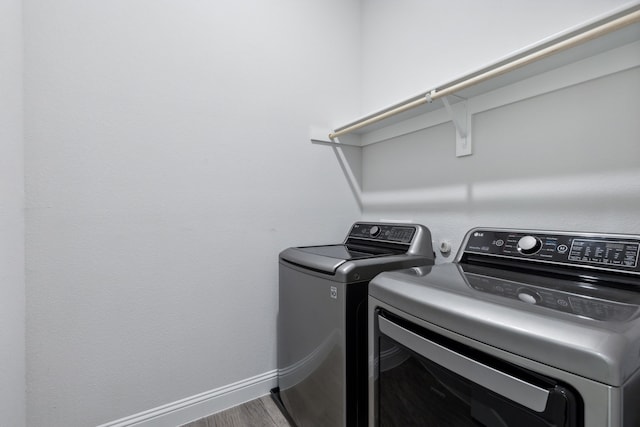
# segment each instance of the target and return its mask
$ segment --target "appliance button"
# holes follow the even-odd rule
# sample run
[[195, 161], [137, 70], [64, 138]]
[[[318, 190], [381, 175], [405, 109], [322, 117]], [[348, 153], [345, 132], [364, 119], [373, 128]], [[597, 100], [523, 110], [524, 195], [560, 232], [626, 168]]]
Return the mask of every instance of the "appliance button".
[[381, 231], [380, 227], [375, 225], [371, 227], [369, 232], [370, 236], [375, 237], [379, 235]]
[[532, 290], [524, 288], [522, 288], [518, 290], [517, 297], [522, 301], [531, 304], [536, 304], [542, 300], [541, 296], [536, 292]]
[[495, 241], [495, 245], [499, 247], [500, 247], [504, 245], [504, 241], [505, 240], [499, 239]]
[[534, 304], [536, 303], [536, 299], [532, 295], [525, 293], [520, 293], [519, 295], [518, 293], [518, 298], [522, 301], [530, 304]]
[[528, 235], [522, 237], [518, 242], [518, 249], [522, 254], [529, 255], [533, 254], [537, 252], [541, 249], [542, 245], [541, 240], [533, 236]]
[[557, 252], [562, 253], [564, 253], [568, 251], [568, 246], [564, 244], [561, 244], [556, 248]]

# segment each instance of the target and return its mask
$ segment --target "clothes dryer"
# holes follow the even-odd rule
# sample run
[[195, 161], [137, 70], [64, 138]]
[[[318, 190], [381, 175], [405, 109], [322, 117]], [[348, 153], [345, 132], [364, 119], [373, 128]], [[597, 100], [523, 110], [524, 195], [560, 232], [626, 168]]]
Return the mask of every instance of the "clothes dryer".
[[640, 427], [640, 235], [478, 228], [468, 232], [454, 263], [380, 273], [369, 285], [370, 359], [370, 426], [428, 425], [435, 427], [465, 426], [536, 427]]

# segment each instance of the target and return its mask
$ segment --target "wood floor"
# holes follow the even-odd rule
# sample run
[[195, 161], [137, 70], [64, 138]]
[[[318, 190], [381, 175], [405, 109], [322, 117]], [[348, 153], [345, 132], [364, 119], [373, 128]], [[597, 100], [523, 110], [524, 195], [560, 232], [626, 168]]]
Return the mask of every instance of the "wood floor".
[[193, 422], [184, 425], [181, 427], [290, 427], [290, 425], [273, 400], [272, 397], [267, 395], [260, 398]]

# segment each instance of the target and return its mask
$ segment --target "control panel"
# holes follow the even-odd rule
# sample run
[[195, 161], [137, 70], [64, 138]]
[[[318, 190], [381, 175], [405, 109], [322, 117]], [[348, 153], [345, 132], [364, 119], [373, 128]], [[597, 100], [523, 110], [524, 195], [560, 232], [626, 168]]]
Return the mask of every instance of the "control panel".
[[465, 273], [465, 277], [469, 286], [478, 291], [501, 296], [529, 304], [541, 306], [558, 311], [602, 321], [616, 321], [623, 322], [631, 318], [640, 309], [637, 305], [591, 297], [517, 282], [499, 279], [493, 277], [489, 278], [484, 276], [471, 273]]
[[400, 225], [361, 223], [355, 223], [349, 234], [348, 238], [369, 239], [379, 241], [385, 241], [397, 243], [410, 244], [415, 234], [415, 227], [408, 225]]
[[475, 229], [468, 233], [465, 241], [463, 254], [476, 254], [520, 260], [576, 266], [591, 267], [596, 269], [640, 273], [638, 262], [640, 250], [640, 236], [630, 235], [617, 235], [574, 233], [488, 229]]

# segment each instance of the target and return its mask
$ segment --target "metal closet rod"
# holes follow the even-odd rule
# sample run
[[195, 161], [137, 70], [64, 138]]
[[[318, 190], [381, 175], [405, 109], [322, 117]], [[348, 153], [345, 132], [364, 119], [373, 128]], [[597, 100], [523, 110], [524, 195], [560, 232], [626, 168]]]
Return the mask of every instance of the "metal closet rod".
[[548, 46], [529, 54], [449, 86], [441, 89], [435, 89], [418, 98], [400, 105], [394, 108], [368, 118], [329, 134], [331, 140], [411, 109], [449, 95], [513, 70], [590, 40], [617, 30], [634, 23], [640, 22], [640, 9], [635, 11]]

